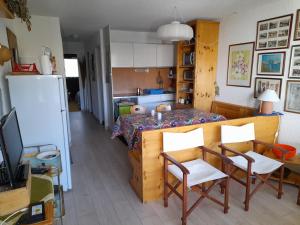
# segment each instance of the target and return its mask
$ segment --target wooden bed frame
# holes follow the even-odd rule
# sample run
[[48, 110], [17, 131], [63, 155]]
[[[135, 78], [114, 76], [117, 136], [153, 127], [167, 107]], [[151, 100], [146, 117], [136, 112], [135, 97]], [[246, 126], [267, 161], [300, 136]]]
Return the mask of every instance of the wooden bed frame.
[[[185, 132], [193, 130], [200, 127], [204, 129], [205, 146], [219, 152], [218, 144], [220, 143], [220, 129], [221, 125], [242, 125], [253, 122], [255, 125], [256, 138], [272, 144], [276, 141], [279, 125], [279, 116], [259, 116], [257, 117], [250, 117], [217, 122], [208, 123], [163, 129], [147, 131], [142, 132], [142, 144], [141, 149], [129, 151], [129, 159], [133, 169], [133, 173], [130, 182], [134, 190], [142, 202], [147, 202], [160, 199], [162, 198], [163, 190], [163, 160], [160, 154], [162, 151], [162, 133], [167, 131], [170, 132]], [[184, 152], [180, 151], [173, 154], [174, 157], [181, 162], [193, 159], [200, 156], [200, 151], [197, 149], [190, 149]], [[249, 149], [249, 144], [238, 146], [241, 152]], [[216, 158], [209, 158], [209, 161], [216, 165], [220, 165]]]
[[254, 108], [228, 103], [217, 101], [213, 101], [212, 104], [211, 108], [211, 112], [219, 114], [224, 116], [228, 119], [235, 119], [239, 118], [252, 117], [257, 110]]

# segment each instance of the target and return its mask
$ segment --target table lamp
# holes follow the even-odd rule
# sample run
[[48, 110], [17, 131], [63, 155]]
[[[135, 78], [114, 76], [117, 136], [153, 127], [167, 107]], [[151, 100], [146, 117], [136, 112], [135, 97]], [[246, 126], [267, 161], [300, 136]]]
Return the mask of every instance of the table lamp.
[[270, 89], [266, 89], [257, 99], [261, 101], [260, 106], [259, 113], [264, 114], [272, 114], [273, 110], [273, 102], [277, 102], [280, 101], [280, 100], [277, 95], [275, 91]]

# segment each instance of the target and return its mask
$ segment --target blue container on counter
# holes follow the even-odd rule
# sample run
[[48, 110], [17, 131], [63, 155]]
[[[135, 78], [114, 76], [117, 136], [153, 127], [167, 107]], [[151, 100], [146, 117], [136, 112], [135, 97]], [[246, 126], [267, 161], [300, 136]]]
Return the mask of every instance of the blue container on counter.
[[164, 89], [144, 89], [144, 94], [154, 95], [157, 94], [163, 94], [164, 93]]

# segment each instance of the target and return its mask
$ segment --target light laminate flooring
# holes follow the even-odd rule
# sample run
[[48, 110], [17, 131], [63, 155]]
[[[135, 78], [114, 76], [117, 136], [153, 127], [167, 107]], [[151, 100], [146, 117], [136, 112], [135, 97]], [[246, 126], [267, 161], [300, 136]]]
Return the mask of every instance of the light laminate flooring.
[[[72, 138], [72, 146], [71, 150], [74, 164], [72, 166], [73, 189], [65, 194], [66, 215], [64, 218], [64, 225], [176, 225], [180, 225], [181, 208], [180, 201], [173, 195], [170, 199], [168, 208], [164, 208], [161, 200], [145, 204], [141, 203], [131, 188], [128, 181], [131, 174], [131, 170], [127, 155], [128, 148], [118, 139], [110, 140], [111, 134], [98, 124], [91, 114], [80, 112], [70, 113]], [[221, 207], [216, 204], [209, 201], [205, 200], [193, 211], [188, 220], [188, 224], [193, 225], [293, 225], [300, 225], [300, 207], [296, 205], [297, 188], [285, 184], [284, 188], [285, 194], [281, 200], [277, 199], [273, 190], [267, 188], [259, 191], [253, 198], [250, 203], [250, 211], [246, 213], [243, 209], [244, 190], [236, 182], [232, 181], [230, 189], [230, 209], [228, 214], [223, 214]], [[190, 193], [189, 197], [192, 203], [197, 197], [197, 193]], [[212, 193], [219, 196], [218, 189]]]

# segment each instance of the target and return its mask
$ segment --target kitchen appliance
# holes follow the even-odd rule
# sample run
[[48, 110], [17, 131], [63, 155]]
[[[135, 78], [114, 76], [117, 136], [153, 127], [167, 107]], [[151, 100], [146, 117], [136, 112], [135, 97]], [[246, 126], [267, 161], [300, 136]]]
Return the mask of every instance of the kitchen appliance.
[[62, 167], [61, 182], [65, 191], [72, 188], [70, 164], [69, 141], [69, 129], [68, 110], [66, 102], [66, 89], [64, 83], [63, 77], [59, 75], [39, 75], [33, 76], [19, 75], [17, 76], [7, 76], [9, 86], [10, 98], [12, 107], [15, 107], [18, 114], [19, 125], [24, 146], [32, 146], [44, 144], [52, 144], [57, 146], [61, 153]]
[[184, 70], [183, 73], [183, 79], [187, 81], [193, 81], [194, 79], [194, 71], [190, 70]]

